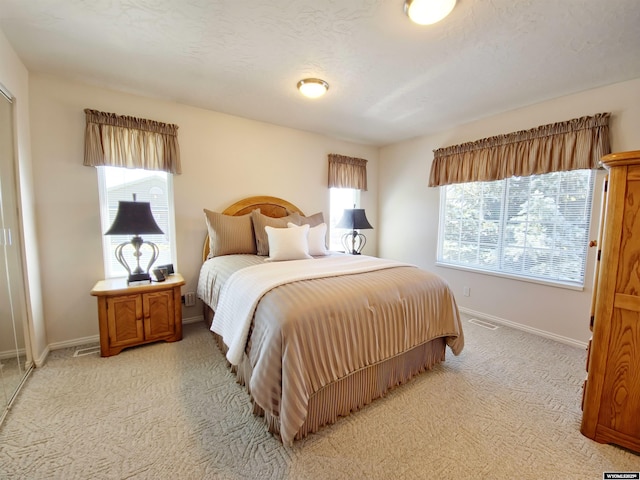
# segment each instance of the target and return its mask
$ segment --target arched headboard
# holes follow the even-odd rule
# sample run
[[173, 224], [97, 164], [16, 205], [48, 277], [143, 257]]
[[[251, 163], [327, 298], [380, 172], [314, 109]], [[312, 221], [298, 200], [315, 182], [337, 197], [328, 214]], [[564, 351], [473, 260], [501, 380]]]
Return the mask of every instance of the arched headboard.
[[[261, 213], [270, 217], [278, 218], [286, 216], [291, 212], [296, 212], [303, 216], [304, 214], [297, 206], [281, 198], [270, 196], [255, 196], [246, 198], [235, 203], [226, 208], [222, 213], [226, 215], [238, 216], [247, 214], [256, 209], [260, 209]], [[210, 242], [208, 233], [203, 246], [203, 262], [208, 258]]]

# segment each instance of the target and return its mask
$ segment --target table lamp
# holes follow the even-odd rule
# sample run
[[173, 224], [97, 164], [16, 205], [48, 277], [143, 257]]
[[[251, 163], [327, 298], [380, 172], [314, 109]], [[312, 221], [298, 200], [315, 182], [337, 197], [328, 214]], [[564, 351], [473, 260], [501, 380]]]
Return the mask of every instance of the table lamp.
[[[163, 234], [163, 232], [156, 223], [151, 211], [151, 207], [149, 202], [137, 202], [135, 193], [132, 201], [119, 201], [118, 210], [114, 221], [110, 228], [104, 235], [133, 235], [132, 239], [117, 246], [115, 252], [116, 260], [126, 269], [129, 274], [127, 283], [150, 280], [149, 270], [158, 257], [159, 253], [158, 247], [153, 242], [145, 241], [139, 236], [142, 234]], [[140, 266], [140, 258], [142, 254], [139, 249], [146, 243], [152, 250], [152, 256], [148, 264], [146, 273]], [[129, 245], [133, 245], [134, 251], [133, 255], [136, 259], [137, 264], [134, 270], [129, 266], [123, 254], [123, 249]]]
[[366, 237], [357, 231], [361, 229], [373, 229], [366, 217], [364, 209], [345, 209], [342, 217], [335, 227], [339, 228], [343, 228], [351, 230], [351, 232], [345, 233], [342, 237], [342, 243], [345, 251], [354, 255], [360, 254], [366, 243]]

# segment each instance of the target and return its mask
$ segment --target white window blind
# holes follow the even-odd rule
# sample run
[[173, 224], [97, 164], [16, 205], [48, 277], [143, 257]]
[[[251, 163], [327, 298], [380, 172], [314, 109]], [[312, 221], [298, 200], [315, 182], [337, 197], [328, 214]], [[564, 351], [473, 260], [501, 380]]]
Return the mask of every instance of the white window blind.
[[345, 209], [351, 209], [355, 206], [359, 205], [359, 194], [360, 190], [349, 188], [340, 188], [334, 187], [330, 189], [330, 207], [329, 236], [329, 249], [335, 251], [345, 251], [341, 241], [341, 237], [346, 231], [335, 227], [342, 217]]
[[487, 182], [475, 182], [449, 185], [441, 188], [441, 208], [438, 247], [438, 263], [469, 268], [513, 276], [583, 287], [584, 282], [595, 170], [573, 170]]
[[[155, 243], [159, 249], [159, 256], [154, 266], [173, 263], [175, 268], [175, 238], [174, 215], [172, 183], [172, 175], [162, 171], [157, 171], [101, 166], [97, 167], [100, 193], [102, 229], [103, 233], [108, 230], [114, 221], [118, 208], [119, 201], [132, 201], [135, 193], [137, 201], [150, 203], [153, 216], [156, 222], [164, 234], [150, 235], [141, 235], [143, 240]], [[126, 276], [127, 272], [117, 260], [115, 254], [115, 250], [118, 245], [131, 240], [132, 235], [103, 235], [103, 250], [105, 270], [105, 278], [110, 278]], [[146, 271], [151, 255], [150, 249], [143, 245], [141, 252], [140, 265], [142, 269]], [[127, 247], [123, 251], [129, 266], [133, 269], [136, 265], [136, 260], [133, 254], [133, 247]]]

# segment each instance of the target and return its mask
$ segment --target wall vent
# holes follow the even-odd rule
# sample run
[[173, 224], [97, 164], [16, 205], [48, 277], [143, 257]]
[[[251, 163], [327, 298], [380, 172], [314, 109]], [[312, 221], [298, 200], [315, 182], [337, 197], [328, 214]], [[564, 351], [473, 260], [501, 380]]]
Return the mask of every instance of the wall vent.
[[76, 349], [73, 355], [73, 357], [78, 357], [90, 355], [95, 354], [100, 352], [100, 347], [98, 344], [97, 346], [85, 347]]
[[468, 323], [472, 323], [474, 324], [490, 330], [495, 330], [499, 328], [498, 326], [488, 322], [476, 319], [477, 318], [471, 318]]

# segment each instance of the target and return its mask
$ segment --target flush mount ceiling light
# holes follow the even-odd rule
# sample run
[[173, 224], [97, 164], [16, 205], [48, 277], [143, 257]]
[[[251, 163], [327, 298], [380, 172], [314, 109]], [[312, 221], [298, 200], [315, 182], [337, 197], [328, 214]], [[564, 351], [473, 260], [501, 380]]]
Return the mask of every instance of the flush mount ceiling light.
[[413, 22], [422, 25], [428, 25], [436, 23], [446, 17], [452, 10], [456, 4], [456, 0], [405, 0], [404, 7], [405, 12]]
[[329, 84], [325, 81], [320, 79], [314, 78], [308, 78], [298, 81], [297, 86], [298, 90], [305, 96], [311, 98], [316, 98], [321, 96], [325, 94], [329, 88]]

